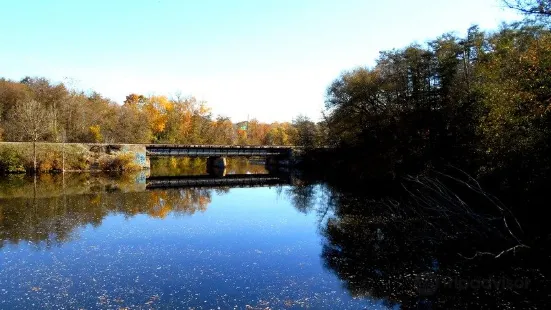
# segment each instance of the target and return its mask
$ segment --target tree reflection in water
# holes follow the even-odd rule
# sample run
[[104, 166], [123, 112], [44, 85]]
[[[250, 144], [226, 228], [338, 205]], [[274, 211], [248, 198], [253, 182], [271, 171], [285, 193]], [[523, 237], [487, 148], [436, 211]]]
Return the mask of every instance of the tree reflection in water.
[[[168, 176], [191, 175], [203, 175], [208, 174], [206, 158], [171, 157], [152, 158], [151, 162], [151, 166], [152, 175], [157, 176]], [[268, 172], [263, 163], [261, 163], [243, 158], [235, 157], [231, 157], [227, 159], [228, 165], [225, 170], [225, 174], [246, 174], [250, 173], [255, 174], [263, 174]]]
[[43, 176], [35, 183], [23, 176], [15, 176], [3, 180], [0, 192], [0, 247], [7, 243], [17, 243], [27, 241], [48, 247], [71, 240], [77, 228], [87, 225], [99, 226], [104, 218], [110, 213], [118, 213], [130, 217], [140, 214], [146, 214], [155, 218], [164, 218], [170, 213], [178, 215], [189, 215], [207, 210], [213, 192], [221, 194], [228, 190], [222, 189], [188, 188], [182, 189], [145, 191], [145, 185], [136, 184], [135, 178], [129, 175], [110, 178], [80, 174], [69, 176]]
[[[206, 210], [213, 194], [224, 194], [229, 192], [229, 188], [191, 188], [145, 191], [145, 172], [112, 175], [79, 173], [61, 175], [45, 174], [38, 176], [36, 180], [24, 175], [12, 175], [0, 177], [0, 247], [7, 243], [15, 243], [26, 241], [41, 245], [50, 246], [72, 240], [78, 227], [88, 225], [99, 226], [107, 215], [114, 212], [130, 217], [140, 214], [146, 214], [155, 218], [165, 218], [168, 214], [189, 215]], [[163, 158], [153, 161], [153, 171], [162, 175], [189, 175], [206, 174], [206, 160], [198, 158]], [[264, 166], [255, 164], [245, 159], [232, 159], [226, 173], [266, 173]]]
[[398, 186], [385, 187], [378, 184], [367, 190], [349, 191], [339, 187], [328, 186], [329, 199], [325, 207], [331, 206], [332, 216], [322, 226], [325, 242], [322, 255], [325, 265], [336, 273], [344, 282], [351, 294], [357, 297], [370, 297], [386, 300], [389, 306], [399, 306], [404, 309], [415, 308], [441, 309], [488, 308], [541, 308], [549, 301], [549, 239], [542, 244], [526, 232], [507, 209], [496, 199], [488, 195], [472, 180], [462, 181], [440, 175], [436, 177], [422, 177], [410, 178]]
[[315, 184], [307, 182], [303, 180], [295, 179], [292, 186], [288, 188], [285, 192], [287, 196], [291, 201], [296, 209], [305, 214], [310, 212], [316, 207], [317, 203], [317, 192]]
[[[337, 183], [322, 184], [294, 178], [291, 186], [279, 189], [301, 213], [317, 212], [323, 241], [322, 258], [326, 267], [338, 276], [353, 296], [385, 300], [389, 307], [414, 308], [536, 308], [545, 306], [548, 300], [550, 269], [549, 230], [530, 229], [531, 223], [525, 216], [519, 224], [504, 203], [485, 193], [476, 183], [466, 179], [451, 179], [443, 175], [410, 178], [397, 185], [376, 184], [353, 191], [350, 186]], [[122, 176], [107, 178], [80, 174], [71, 176], [43, 176], [35, 183], [23, 176], [14, 176], [0, 182], [0, 247], [13, 243], [29, 241], [40, 246], [50, 247], [73, 239], [81, 227], [88, 225], [98, 226], [109, 213], [116, 213], [131, 217], [140, 214], [162, 219], [171, 214], [189, 215], [206, 210], [213, 195], [227, 193], [229, 188], [211, 189], [182, 189], [145, 191], [145, 185], [135, 181], [139, 176]]]

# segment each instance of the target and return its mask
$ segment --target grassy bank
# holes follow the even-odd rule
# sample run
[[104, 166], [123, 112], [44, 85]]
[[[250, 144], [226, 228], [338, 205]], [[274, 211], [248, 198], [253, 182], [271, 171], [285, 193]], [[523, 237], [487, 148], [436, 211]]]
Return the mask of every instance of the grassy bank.
[[[85, 171], [136, 171], [142, 168], [135, 160], [137, 150], [130, 148], [122, 149], [119, 147], [112, 147], [104, 145], [85, 144], [75, 143], [66, 144], [58, 143], [36, 143], [37, 172]], [[34, 166], [33, 147], [33, 143], [27, 142], [4, 142], [0, 144], [0, 173], [19, 173], [32, 172]]]

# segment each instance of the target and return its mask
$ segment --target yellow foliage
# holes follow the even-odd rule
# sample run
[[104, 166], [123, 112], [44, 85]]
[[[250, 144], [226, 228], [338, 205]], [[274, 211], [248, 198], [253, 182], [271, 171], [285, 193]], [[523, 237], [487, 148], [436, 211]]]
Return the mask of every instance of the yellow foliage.
[[115, 155], [105, 155], [99, 158], [99, 162], [100, 168], [104, 171], [135, 171], [140, 170], [140, 166], [134, 162], [134, 156], [129, 153], [119, 153]]
[[103, 141], [103, 137], [101, 133], [101, 129], [99, 125], [95, 125], [89, 127], [90, 134], [92, 135], [94, 142], [98, 143]]
[[91, 198], [90, 203], [91, 205], [98, 206], [101, 202], [101, 196], [98, 194], [95, 195]]
[[243, 145], [245, 145], [247, 141], [247, 132], [244, 130], [240, 129], [237, 131], [238, 139], [238, 144]]
[[47, 151], [41, 155], [40, 162], [39, 160], [38, 167], [39, 171], [44, 171], [61, 170], [61, 167], [59, 167], [59, 163], [57, 161], [57, 157], [58, 157], [56, 153], [52, 151]]
[[143, 110], [149, 118], [150, 127], [154, 134], [158, 134], [163, 132], [166, 128], [168, 119], [168, 115], [174, 108], [174, 104], [168, 100], [167, 96], [151, 96], [147, 101], [143, 108]]
[[205, 103], [201, 101], [199, 109], [199, 113], [201, 116], [205, 116], [211, 112], [211, 108], [207, 107]]

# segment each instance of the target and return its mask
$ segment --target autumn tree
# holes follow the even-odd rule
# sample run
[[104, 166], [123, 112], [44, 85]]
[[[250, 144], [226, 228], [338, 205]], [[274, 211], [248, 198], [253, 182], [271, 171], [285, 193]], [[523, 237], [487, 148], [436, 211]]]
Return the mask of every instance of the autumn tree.
[[63, 106], [66, 102], [65, 97], [69, 94], [64, 84], [61, 83], [57, 84], [52, 84], [48, 79], [40, 77], [26, 77], [21, 80], [21, 84], [25, 85], [31, 90], [32, 98], [40, 102], [50, 115], [50, 122], [49, 126], [51, 127], [50, 133], [52, 136], [51, 140], [58, 141], [60, 137], [61, 121], [60, 116], [65, 107]]
[[146, 98], [142, 95], [141, 95], [133, 93], [128, 95], [127, 94], [125, 101], [124, 100], [124, 105], [128, 107], [142, 107], [146, 102]]
[[212, 130], [209, 135], [211, 138], [209, 143], [220, 145], [232, 145], [237, 143], [237, 133], [235, 129], [234, 125], [229, 118], [225, 117], [219, 116], [212, 125]]
[[165, 131], [168, 118], [168, 112], [172, 109], [172, 105], [166, 96], [153, 96], [147, 99], [141, 108], [142, 112], [147, 116], [148, 120], [147, 124], [153, 136], [153, 141], [159, 141], [163, 139], [163, 134]]
[[121, 108], [117, 110], [117, 120], [115, 128], [115, 135], [119, 142], [128, 143], [150, 143], [152, 134], [149, 126], [148, 125], [148, 117], [140, 110], [138, 106], [131, 103], [126, 102]]
[[481, 100], [480, 107], [484, 111], [480, 115], [478, 128], [482, 143], [484, 153], [491, 157], [494, 165], [502, 167], [508, 167], [516, 161], [519, 165], [527, 165], [529, 160], [527, 154], [538, 162], [545, 162], [540, 156], [545, 156], [550, 149], [549, 138], [551, 133], [549, 125], [551, 120], [551, 74], [551, 33], [546, 30], [535, 28], [506, 28], [487, 39], [493, 51], [484, 55], [476, 71], [479, 80], [484, 81], [477, 85]]
[[208, 139], [208, 134], [210, 130], [212, 123], [211, 116], [211, 112], [210, 108], [206, 104], [206, 102], [196, 102], [193, 106], [191, 141], [197, 144], [201, 144], [205, 143]]
[[289, 123], [276, 123], [271, 124], [268, 132], [267, 133], [263, 144], [270, 145], [291, 145], [296, 135], [296, 129]]
[[20, 141], [33, 141], [33, 171], [36, 172], [37, 170], [36, 143], [44, 138], [49, 133], [51, 129], [48, 125], [51, 120], [51, 115], [42, 103], [33, 99], [18, 102], [18, 103], [11, 116], [13, 120], [13, 129], [18, 135]]
[[269, 124], [264, 124], [260, 122], [256, 119], [251, 119], [253, 120], [248, 121], [246, 125], [247, 137], [247, 144], [254, 145], [259, 145], [264, 144], [265, 139], [267, 134], [269, 130]]
[[170, 97], [160, 95], [149, 96], [133, 93], [127, 95], [122, 106], [96, 92], [85, 92], [67, 88], [63, 83], [56, 84], [44, 78], [34, 77], [27, 77], [18, 82], [0, 79], [0, 130], [3, 140], [11, 141], [22, 140], [13, 123], [20, 121], [11, 117], [19, 103], [28, 100], [38, 101], [48, 114], [48, 131], [40, 140], [55, 142], [72, 142], [149, 143], [231, 144], [255, 145], [264, 144], [292, 144], [297, 129], [289, 123], [266, 124], [254, 119], [242, 126], [225, 117], [212, 118], [212, 113], [206, 102], [198, 101], [195, 97], [178, 94]]
[[27, 100], [31, 98], [31, 90], [26, 85], [0, 78], [0, 127], [4, 132], [3, 136], [6, 141], [15, 141], [18, 137], [19, 133], [14, 131], [15, 127], [14, 121], [11, 117], [19, 102]]

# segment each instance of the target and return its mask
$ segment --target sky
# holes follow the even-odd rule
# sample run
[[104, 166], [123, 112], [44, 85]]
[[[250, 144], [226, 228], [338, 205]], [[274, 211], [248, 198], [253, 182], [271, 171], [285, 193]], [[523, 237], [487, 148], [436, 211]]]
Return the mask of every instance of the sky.
[[484, 30], [497, 29], [502, 22], [520, 19], [515, 13], [503, 8], [499, 0], [330, 0], [136, 0], [80, 1], [0, 0], [0, 77], [17, 80], [27, 76], [45, 77], [54, 82], [66, 82], [70, 87], [85, 91], [95, 91], [121, 104], [129, 93], [149, 95], [172, 95], [179, 93], [206, 101], [215, 115], [228, 116], [235, 122], [255, 118], [263, 122], [290, 121], [300, 113], [318, 121], [323, 109], [326, 89], [341, 73], [359, 66], [373, 66], [380, 51], [404, 47], [412, 43], [423, 43], [444, 33], [454, 32], [462, 36], [471, 25], [478, 25]]

